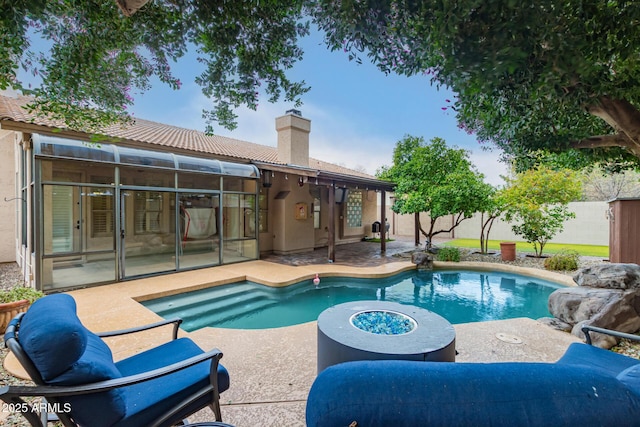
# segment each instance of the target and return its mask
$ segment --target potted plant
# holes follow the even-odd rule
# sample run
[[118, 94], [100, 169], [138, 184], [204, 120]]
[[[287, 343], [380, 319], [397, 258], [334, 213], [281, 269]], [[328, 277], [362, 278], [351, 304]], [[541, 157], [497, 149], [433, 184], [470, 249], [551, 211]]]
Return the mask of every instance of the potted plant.
[[26, 311], [29, 306], [36, 300], [44, 296], [44, 293], [31, 287], [19, 286], [13, 287], [15, 288], [0, 291], [0, 331], [4, 332], [9, 323], [18, 313]]

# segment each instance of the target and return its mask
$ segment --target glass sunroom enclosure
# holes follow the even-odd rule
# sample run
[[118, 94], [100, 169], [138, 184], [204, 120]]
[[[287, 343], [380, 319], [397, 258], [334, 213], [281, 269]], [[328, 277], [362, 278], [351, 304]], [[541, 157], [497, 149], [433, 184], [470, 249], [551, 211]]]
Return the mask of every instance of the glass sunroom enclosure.
[[72, 288], [255, 259], [259, 258], [256, 207], [259, 171], [255, 166], [132, 148], [102, 143], [97, 144], [33, 134], [35, 201], [36, 252], [38, 282], [43, 290]]

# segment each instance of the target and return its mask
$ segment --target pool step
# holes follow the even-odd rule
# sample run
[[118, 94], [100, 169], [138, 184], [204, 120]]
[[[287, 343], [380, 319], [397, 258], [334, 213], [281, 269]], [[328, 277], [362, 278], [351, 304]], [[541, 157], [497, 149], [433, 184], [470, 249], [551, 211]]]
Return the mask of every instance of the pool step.
[[219, 287], [211, 288], [165, 297], [143, 302], [143, 305], [153, 311], [163, 316], [172, 311], [177, 307], [181, 307], [186, 309], [192, 306], [198, 306], [204, 301], [212, 301], [239, 298], [249, 292], [255, 290], [255, 286], [249, 283], [238, 283], [240, 284], [227, 285]]
[[201, 312], [198, 316], [190, 317], [183, 322], [183, 329], [189, 332], [206, 326], [214, 327], [239, 316], [249, 316], [253, 313], [258, 312], [264, 309], [278, 304], [277, 300], [263, 297], [256, 299], [252, 299], [244, 304], [239, 304], [232, 307], [227, 307], [222, 310], [208, 310]]
[[205, 326], [213, 326], [222, 320], [236, 316], [240, 313], [244, 312], [248, 313], [276, 303], [272, 296], [272, 291], [267, 288], [256, 288], [254, 284], [246, 284], [242, 283], [192, 292], [154, 300], [142, 303], [148, 308], [164, 318], [171, 318], [178, 317], [183, 319], [183, 330], [193, 330]]

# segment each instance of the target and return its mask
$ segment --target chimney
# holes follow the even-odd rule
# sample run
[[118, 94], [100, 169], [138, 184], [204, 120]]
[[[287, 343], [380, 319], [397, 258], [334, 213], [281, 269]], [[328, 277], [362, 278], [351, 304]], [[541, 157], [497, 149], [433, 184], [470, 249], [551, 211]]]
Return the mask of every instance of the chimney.
[[303, 118], [299, 110], [292, 109], [287, 111], [285, 115], [280, 117], [276, 118], [276, 128], [278, 135], [277, 143], [278, 147], [278, 160], [286, 164], [309, 167], [309, 146], [310, 120]]

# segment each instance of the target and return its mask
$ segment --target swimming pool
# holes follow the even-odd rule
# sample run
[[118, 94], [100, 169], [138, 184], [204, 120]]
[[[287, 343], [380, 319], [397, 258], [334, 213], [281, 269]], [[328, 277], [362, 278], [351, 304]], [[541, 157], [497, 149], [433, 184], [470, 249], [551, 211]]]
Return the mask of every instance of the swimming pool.
[[547, 304], [549, 294], [564, 286], [545, 280], [507, 273], [457, 270], [425, 271], [412, 270], [389, 277], [378, 279], [362, 279], [338, 277], [321, 278], [320, 284], [316, 287], [310, 279], [290, 286], [275, 288], [247, 281], [146, 301], [141, 304], [165, 318], [179, 317], [184, 320], [182, 327], [188, 332], [208, 326], [241, 329], [258, 329], [282, 327], [317, 320], [318, 315], [328, 307], [345, 302], [360, 300], [372, 300], [389, 301], [419, 306], [443, 316], [452, 324], [525, 317], [534, 319], [549, 316]]

